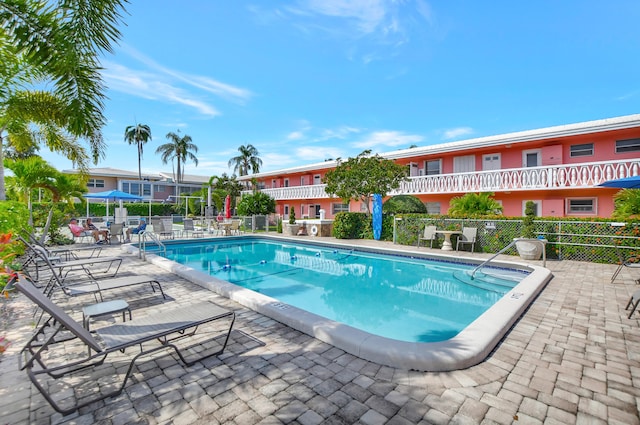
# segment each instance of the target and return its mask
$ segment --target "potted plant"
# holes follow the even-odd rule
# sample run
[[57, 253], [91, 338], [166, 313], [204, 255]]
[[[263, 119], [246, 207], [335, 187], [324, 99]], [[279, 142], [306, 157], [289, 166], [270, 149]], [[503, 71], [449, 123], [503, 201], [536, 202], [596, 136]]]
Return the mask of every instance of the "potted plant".
[[295, 208], [291, 207], [290, 210], [289, 219], [287, 227], [287, 234], [293, 236], [297, 235], [298, 230], [298, 226], [296, 224]]
[[539, 260], [542, 254], [544, 247], [544, 240], [540, 239], [536, 239], [535, 231], [534, 218], [536, 214], [536, 204], [532, 201], [527, 201], [525, 205], [525, 215], [523, 219], [523, 226], [522, 237], [517, 239], [516, 243], [516, 247], [521, 258], [525, 260]]

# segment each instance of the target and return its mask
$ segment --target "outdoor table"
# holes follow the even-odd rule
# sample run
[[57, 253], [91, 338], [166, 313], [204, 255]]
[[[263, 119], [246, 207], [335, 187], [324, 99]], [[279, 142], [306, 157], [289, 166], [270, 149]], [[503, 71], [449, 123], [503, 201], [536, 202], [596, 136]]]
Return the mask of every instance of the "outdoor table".
[[451, 240], [451, 235], [456, 234], [462, 234], [462, 232], [460, 231], [448, 230], [436, 230], [436, 233], [439, 234], [444, 235], [444, 241], [441, 249], [445, 251], [451, 251], [453, 250]]
[[94, 304], [83, 307], [83, 326], [89, 331], [89, 322], [91, 318], [103, 316], [122, 312], [124, 322], [126, 319], [125, 314], [128, 310], [130, 321], [131, 319], [131, 310], [127, 302], [123, 300], [114, 300]]

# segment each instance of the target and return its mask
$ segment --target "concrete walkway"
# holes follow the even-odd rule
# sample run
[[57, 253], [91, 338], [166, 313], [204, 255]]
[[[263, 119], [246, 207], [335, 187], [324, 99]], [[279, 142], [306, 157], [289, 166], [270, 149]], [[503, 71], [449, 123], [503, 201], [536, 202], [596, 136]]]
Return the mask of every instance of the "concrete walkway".
[[[167, 306], [208, 299], [236, 311], [238, 317], [225, 354], [185, 368], [167, 352], [141, 363], [122, 395], [97, 403], [65, 417], [55, 412], [30, 383], [25, 372], [18, 370], [18, 352], [34, 328], [31, 303], [20, 294], [2, 303], [2, 322], [9, 324], [0, 331], [13, 343], [0, 359], [0, 423], [15, 424], [278, 424], [539, 424], [640, 424], [640, 314], [628, 320], [624, 308], [631, 293], [639, 288], [632, 282], [637, 277], [625, 269], [615, 284], [608, 283], [616, 266], [566, 261], [546, 263], [555, 277], [485, 362], [462, 371], [431, 373], [395, 369], [362, 360], [183, 280], [114, 247], [107, 247], [102, 255], [125, 255], [122, 271], [157, 275], [170, 299], [165, 301], [146, 287], [111, 292], [108, 299], [123, 298], [132, 301], [134, 318]], [[82, 302], [93, 302], [91, 298], [56, 299], [77, 316]], [[97, 327], [116, 319], [95, 322]]]

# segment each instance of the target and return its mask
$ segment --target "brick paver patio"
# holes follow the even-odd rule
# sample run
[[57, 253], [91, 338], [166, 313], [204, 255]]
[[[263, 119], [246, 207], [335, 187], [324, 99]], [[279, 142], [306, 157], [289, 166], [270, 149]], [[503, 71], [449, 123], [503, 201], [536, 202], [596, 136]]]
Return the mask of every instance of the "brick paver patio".
[[[15, 424], [282, 424], [507, 424], [639, 424], [640, 387], [640, 314], [628, 320], [624, 308], [631, 293], [637, 289], [629, 270], [624, 270], [615, 285], [608, 282], [616, 266], [566, 261], [547, 262], [555, 277], [485, 362], [465, 370], [435, 373], [400, 370], [362, 360], [170, 274], [133, 256], [120, 252], [118, 247], [107, 247], [105, 255], [124, 255], [123, 271], [157, 275], [170, 299], [165, 301], [145, 287], [109, 292], [108, 299], [123, 298], [130, 302], [135, 318], [168, 305], [187, 304], [194, 300], [209, 299], [236, 312], [238, 317], [226, 353], [186, 368], [167, 352], [141, 363], [122, 395], [96, 403], [64, 417], [54, 411], [18, 368], [18, 352], [33, 330], [32, 307], [22, 294], [4, 303], [3, 312], [10, 325], [0, 333], [13, 342], [0, 361], [0, 423]], [[86, 298], [73, 298], [64, 306], [77, 314]]]

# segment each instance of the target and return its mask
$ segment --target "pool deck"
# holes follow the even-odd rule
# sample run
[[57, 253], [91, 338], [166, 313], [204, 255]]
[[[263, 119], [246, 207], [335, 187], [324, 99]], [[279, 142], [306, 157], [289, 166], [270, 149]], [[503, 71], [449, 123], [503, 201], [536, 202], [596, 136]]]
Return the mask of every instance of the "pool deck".
[[[237, 319], [225, 354], [185, 368], [166, 353], [143, 362], [122, 394], [64, 417], [53, 410], [18, 368], [18, 352], [34, 329], [31, 305], [21, 294], [4, 303], [9, 326], [1, 332], [12, 344], [0, 359], [0, 422], [14, 424], [126, 424], [354, 424], [538, 424], [640, 424], [640, 313], [628, 320], [624, 308], [632, 292], [640, 288], [634, 282], [640, 272], [624, 268], [615, 284], [609, 283], [616, 266], [569, 261], [547, 261], [547, 266], [555, 275], [544, 290], [486, 360], [467, 369], [453, 372], [420, 372], [392, 368], [363, 360], [213, 293], [111, 246], [104, 249], [102, 255], [124, 255], [122, 272], [156, 274], [169, 298], [164, 301], [145, 287], [112, 291], [105, 299], [123, 298], [129, 301], [135, 318], [169, 305], [188, 305], [191, 301], [207, 299], [236, 311]], [[64, 308], [80, 315], [82, 302], [91, 303], [91, 296], [65, 301]], [[347, 241], [356, 244], [409, 250], [416, 249], [373, 241]], [[121, 318], [94, 321], [93, 328]], [[460, 252], [459, 256], [488, 257]], [[499, 257], [518, 262], [517, 257]]]

